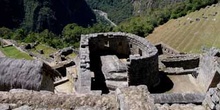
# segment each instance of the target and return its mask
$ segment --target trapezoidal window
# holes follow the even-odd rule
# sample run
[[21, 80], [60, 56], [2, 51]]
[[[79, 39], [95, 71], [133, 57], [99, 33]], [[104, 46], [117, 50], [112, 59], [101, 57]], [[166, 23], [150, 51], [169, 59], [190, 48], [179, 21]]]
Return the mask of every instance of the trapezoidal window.
[[142, 56], [142, 50], [140, 48], [139, 51], [138, 51], [140, 56]]

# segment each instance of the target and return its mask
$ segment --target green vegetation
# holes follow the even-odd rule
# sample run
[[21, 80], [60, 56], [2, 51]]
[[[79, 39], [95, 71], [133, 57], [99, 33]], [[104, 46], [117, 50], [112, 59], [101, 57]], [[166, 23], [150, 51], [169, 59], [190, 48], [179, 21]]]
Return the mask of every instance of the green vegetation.
[[47, 29], [53, 32], [53, 33], [60, 34], [64, 26], [70, 23], [75, 23], [81, 26], [86, 27], [90, 26], [96, 23], [96, 18], [94, 13], [93, 12], [84, 0], [70, 0], [67, 2], [68, 1], [52, 0], [5, 0], [0, 0], [0, 12], [2, 15], [0, 18], [0, 27], [4, 26], [10, 28], [10, 29], [21, 28], [28, 32], [32, 31], [35, 32], [40, 32], [46, 29]]
[[55, 53], [57, 50], [44, 44], [38, 44], [37, 47], [36, 45], [34, 49], [31, 49], [31, 52], [36, 53], [38, 53], [39, 50], [43, 50], [44, 54], [42, 55], [46, 58], [48, 58], [50, 54]]
[[40, 42], [40, 43], [48, 45], [54, 48], [62, 48], [70, 46], [73, 46], [77, 48], [79, 45], [80, 38], [81, 34], [85, 34], [99, 32], [106, 32], [111, 30], [112, 29], [110, 26], [106, 26], [101, 24], [95, 24], [94, 26], [86, 28], [83, 27], [73, 23], [74, 24], [69, 24], [63, 28], [62, 34], [58, 35], [51, 32], [47, 29], [39, 33], [32, 32], [28, 33], [26, 32], [22, 29], [18, 29], [14, 31], [4, 27], [0, 28], [0, 36], [1, 38], [18, 40], [18, 41], [27, 43]]
[[109, 18], [114, 22], [117, 24], [128, 18], [132, 16], [133, 9], [132, 2], [131, 0], [86, 0], [87, 2], [91, 7], [91, 8], [101, 10], [107, 13], [108, 13]]
[[6, 54], [4, 55], [11, 58], [20, 59], [32, 60], [34, 59], [27, 54], [20, 51], [13, 46], [8, 46], [10, 47], [3, 47], [5, 48], [0, 47], [0, 50], [4, 53], [2, 54]]
[[74, 53], [71, 54], [70, 53], [67, 57], [71, 58], [72, 59], [76, 57], [78, 55]]
[[173, 20], [168, 21], [167, 23], [155, 29], [155, 31], [146, 38], [151, 42], [155, 43], [163, 42], [178, 50], [182, 52], [196, 53], [200, 53], [202, 48], [206, 48], [215, 47], [220, 48], [220, 38], [219, 34], [220, 18], [220, 3], [200, 9], [199, 11], [193, 12], [183, 17]]
[[[36, 1], [30, 0], [31, 1], [24, 0], [23, 6], [21, 6], [24, 12], [18, 13], [23, 14], [23, 19], [15, 19], [12, 21], [21, 21], [20, 28], [16, 28], [13, 30], [4, 27], [0, 28], [0, 37], [8, 39], [13, 39], [22, 42], [29, 43], [38, 41], [37, 42], [48, 45], [56, 49], [71, 46], [78, 48], [81, 34], [95, 33], [99, 32], [118, 31], [127, 32], [135, 34], [144, 37], [148, 35], [153, 32], [154, 28], [165, 23], [171, 19], [175, 19], [197, 10], [208, 5], [219, 2], [217, 0], [184, 0], [180, 1], [172, 0], [168, 0], [166, 2], [159, 0], [152, 1], [150, 0], [134, 0], [133, 2], [130, 0], [87, 0], [91, 7], [95, 9], [101, 10], [108, 13], [109, 17], [115, 22], [120, 24], [116, 27], [110, 27], [109, 25], [101, 24], [93, 24], [97, 22], [96, 21], [95, 15], [87, 5], [85, 1], [79, 0], [72, 1], [68, 4], [63, 4], [58, 1], [54, 1], [46, 0], [45, 1], [35, 0]], [[68, 11], [74, 12], [73, 18], [69, 18]], [[68, 5], [67, 10], [62, 7]], [[85, 12], [89, 14], [81, 14], [81, 11]], [[101, 21], [102, 21], [102, 18], [97, 18]], [[67, 24], [71, 22], [73, 24]], [[83, 7], [78, 7], [79, 5]], [[68, 18], [68, 20], [65, 19]]]
[[165, 23], [169, 20], [171, 19], [175, 19], [194, 11], [211, 4], [219, 2], [216, 0], [186, 0], [186, 1], [175, 4], [167, 5], [166, 7], [162, 8], [155, 8], [151, 10], [145, 14], [144, 15], [130, 18], [130, 19], [123, 22], [114, 30], [117, 31], [122, 31], [136, 34], [143, 37], [146, 36], [151, 33], [154, 29], [156, 27]]

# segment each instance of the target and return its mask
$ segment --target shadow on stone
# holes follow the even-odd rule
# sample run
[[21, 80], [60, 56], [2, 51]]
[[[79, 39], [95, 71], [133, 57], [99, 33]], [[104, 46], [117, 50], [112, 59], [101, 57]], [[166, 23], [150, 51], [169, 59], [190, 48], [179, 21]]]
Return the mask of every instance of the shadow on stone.
[[102, 94], [106, 94], [109, 93], [109, 90], [105, 82], [105, 78], [103, 73], [101, 69], [102, 66], [100, 56], [101, 55], [95, 54], [89, 56], [92, 58], [90, 58], [91, 60], [91, 69], [94, 73], [95, 74], [95, 78], [92, 80], [91, 89], [94, 90], [101, 90], [102, 92]]
[[152, 93], [163, 93], [168, 91], [172, 89], [174, 85], [174, 82], [173, 84], [172, 79], [171, 81], [169, 77], [167, 77], [167, 75], [163, 72], [161, 72], [159, 73], [160, 81], [159, 85], [149, 90], [151, 94]]

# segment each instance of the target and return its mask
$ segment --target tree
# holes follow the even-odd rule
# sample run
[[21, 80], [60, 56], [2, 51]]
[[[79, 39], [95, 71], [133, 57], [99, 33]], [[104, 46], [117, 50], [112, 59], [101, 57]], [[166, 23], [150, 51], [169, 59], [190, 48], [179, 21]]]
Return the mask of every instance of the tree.
[[26, 32], [22, 29], [19, 29], [15, 30], [15, 31], [12, 36], [12, 39], [17, 40], [23, 40], [26, 36]]
[[5, 27], [1, 27], [3, 28], [0, 28], [0, 36], [1, 38], [10, 39], [12, 32], [13, 31]]

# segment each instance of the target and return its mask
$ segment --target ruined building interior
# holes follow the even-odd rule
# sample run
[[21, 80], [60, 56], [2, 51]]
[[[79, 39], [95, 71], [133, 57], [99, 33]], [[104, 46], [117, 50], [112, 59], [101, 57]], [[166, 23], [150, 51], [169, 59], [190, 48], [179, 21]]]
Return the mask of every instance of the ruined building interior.
[[[187, 104], [191, 103], [206, 106], [211, 109], [217, 108], [219, 106], [220, 96], [215, 96], [214, 101], [213, 100], [214, 94], [220, 93], [220, 69], [220, 50], [213, 48], [205, 50], [203, 54], [193, 54], [181, 53], [165, 44], [162, 43], [153, 45], [145, 39], [135, 35], [127, 33], [115, 32], [110, 32], [106, 33], [99, 33], [83, 35], [81, 37], [79, 52], [78, 56], [74, 59], [68, 60], [64, 59], [60, 51], [52, 56], [55, 60], [55, 63], [49, 65], [63, 76], [54, 82], [55, 89], [54, 90], [55, 93], [82, 94], [93, 94], [101, 96], [104, 94], [111, 94], [116, 92], [118, 98], [118, 88], [127, 88], [130, 86], [138, 86], [137, 88], [142, 91], [138, 85], [146, 85], [151, 97], [152, 97], [154, 104]], [[63, 54], [68, 54], [71, 49], [63, 50]], [[123, 108], [120, 102], [119, 106]]]
[[[80, 54], [79, 58], [80, 58], [78, 70], [78, 76], [75, 88], [77, 92], [86, 93], [96, 91], [101, 91], [101, 93], [107, 93], [114, 90], [119, 87], [123, 87], [135, 85], [147, 85], [150, 92], [153, 93], [162, 93], [166, 92], [173, 93], [204, 93], [211, 87], [216, 87], [220, 80], [218, 70], [218, 66], [215, 66], [216, 61], [214, 60], [218, 58], [218, 53], [217, 49], [212, 49], [207, 53], [202, 55], [181, 53], [174, 49], [162, 43], [154, 46], [143, 38], [141, 38], [135, 35], [123, 33], [100, 33], [96, 34], [83, 35], [81, 39]], [[215, 53], [211, 53], [211, 52], [215, 50]]]

